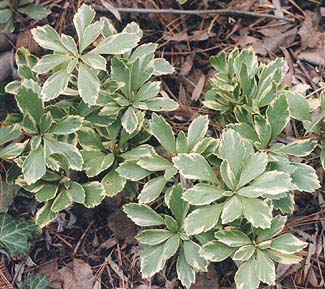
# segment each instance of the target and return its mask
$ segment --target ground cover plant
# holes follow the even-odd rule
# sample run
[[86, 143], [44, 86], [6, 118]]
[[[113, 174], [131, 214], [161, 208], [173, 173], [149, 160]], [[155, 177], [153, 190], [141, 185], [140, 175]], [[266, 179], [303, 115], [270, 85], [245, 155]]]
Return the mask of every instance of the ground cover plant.
[[[16, 49], [15, 60], [19, 77], [6, 85], [3, 90], [9, 97], [10, 108], [1, 117], [0, 140], [1, 176], [1, 192], [10, 191], [33, 202], [34, 220], [24, 221], [9, 214], [13, 199], [8, 201], [1, 195], [0, 232], [0, 247], [10, 254], [26, 253], [30, 242], [56, 222], [60, 223], [62, 214], [77, 206], [93, 209], [99, 206], [105, 208], [107, 201], [117, 196], [124, 200], [120, 208], [139, 229], [135, 237], [140, 245], [139, 268], [143, 278], [150, 278], [161, 272], [174, 271], [178, 284], [184, 288], [195, 286], [197, 275], [230, 260], [237, 266], [234, 281], [238, 289], [256, 289], [264, 285], [276, 285], [276, 265], [302, 264], [301, 251], [309, 245], [301, 237], [285, 230], [286, 223], [295, 210], [297, 193], [314, 194], [321, 186], [320, 179], [312, 165], [305, 160], [315, 151], [321, 156], [316, 160], [324, 166], [325, 156], [323, 131], [325, 104], [325, 85], [321, 84], [319, 101], [304, 98], [309, 87], [302, 84], [291, 86], [283, 85], [286, 72], [286, 62], [280, 57], [268, 63], [259, 61], [253, 49], [234, 49], [229, 53], [222, 51], [209, 59], [215, 73], [209, 78], [210, 88], [206, 93], [198, 114], [183, 127], [175, 129], [167, 116], [179, 110], [179, 102], [161, 91], [162, 84], [159, 78], [174, 73], [176, 69], [163, 57], [157, 57], [157, 44], [144, 41], [145, 34], [136, 22], [130, 22], [119, 32], [106, 17], [96, 17], [95, 9], [83, 3], [73, 16], [71, 34], [60, 33], [48, 24], [31, 29], [32, 38], [44, 49], [42, 56], [34, 54], [24, 47]], [[21, 288], [52, 288], [47, 274], [29, 274]], [[292, 140], [283, 138], [284, 131], [294, 122], [304, 133], [303, 138]]]

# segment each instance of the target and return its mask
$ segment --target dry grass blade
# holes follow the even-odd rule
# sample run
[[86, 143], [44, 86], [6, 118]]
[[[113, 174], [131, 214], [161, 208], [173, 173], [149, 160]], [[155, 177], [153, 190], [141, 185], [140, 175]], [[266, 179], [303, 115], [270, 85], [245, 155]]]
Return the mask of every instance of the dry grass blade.
[[5, 265], [3, 261], [0, 261], [0, 288], [3, 289], [14, 289], [14, 288], [8, 280], [5, 274], [6, 270]]

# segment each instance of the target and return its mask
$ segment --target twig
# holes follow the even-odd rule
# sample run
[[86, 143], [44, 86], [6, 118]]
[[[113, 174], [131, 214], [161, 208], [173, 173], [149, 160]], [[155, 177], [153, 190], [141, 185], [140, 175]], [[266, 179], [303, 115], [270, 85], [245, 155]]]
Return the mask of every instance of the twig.
[[73, 255], [74, 257], [77, 253], [79, 248], [83, 241], [86, 237], [93, 224], [95, 223], [95, 221], [91, 221], [86, 229], [79, 240], [74, 250]]
[[[130, 13], [153, 14], [165, 14], [188, 15], [194, 15], [211, 14], [215, 14], [233, 16], [241, 16], [258, 17], [262, 17], [274, 19], [281, 20], [294, 23], [295, 19], [274, 15], [262, 13], [257, 13], [253, 12], [236, 10], [228, 9], [223, 9], [201, 10], [186, 10], [164, 9], [153, 9], [131, 8], [116, 8], [117, 11], [121, 13]], [[96, 7], [95, 10], [100, 13], [111, 13], [107, 9], [103, 8]]]

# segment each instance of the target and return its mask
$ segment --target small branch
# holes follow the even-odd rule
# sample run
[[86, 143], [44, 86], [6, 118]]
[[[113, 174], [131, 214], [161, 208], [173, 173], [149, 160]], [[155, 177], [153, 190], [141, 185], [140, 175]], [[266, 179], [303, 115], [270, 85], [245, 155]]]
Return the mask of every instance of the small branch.
[[[193, 15], [212, 14], [216, 14], [230, 16], [236, 16], [261, 17], [274, 19], [281, 20], [294, 23], [295, 19], [274, 15], [262, 13], [257, 13], [253, 12], [236, 10], [226, 9], [204, 10], [185, 10], [163, 9], [153, 9], [131, 8], [115, 8], [118, 12], [123, 13], [129, 13], [152, 14], [164, 14], [187, 15]], [[100, 13], [112, 13], [104, 8], [97, 8], [96, 6], [96, 11]]]

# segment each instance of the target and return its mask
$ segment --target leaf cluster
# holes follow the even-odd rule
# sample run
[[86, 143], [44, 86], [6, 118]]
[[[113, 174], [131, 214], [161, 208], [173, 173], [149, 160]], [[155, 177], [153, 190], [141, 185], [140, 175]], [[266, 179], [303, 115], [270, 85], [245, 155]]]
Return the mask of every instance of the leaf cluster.
[[22, 17], [26, 15], [30, 18], [36, 20], [40, 20], [47, 17], [50, 13], [50, 10], [40, 5], [36, 5], [33, 0], [16, 0], [12, 1], [8, 0], [2, 0], [0, 3], [0, 30], [5, 33], [12, 33], [15, 29], [15, 21], [17, 16]]
[[[141, 271], [144, 277], [149, 277], [164, 269], [168, 262], [175, 262], [178, 279], [188, 289], [195, 281], [196, 271], [206, 271], [210, 262], [220, 262], [229, 257], [242, 262], [235, 277], [238, 288], [256, 289], [261, 282], [273, 285], [275, 281], [275, 263], [291, 264], [301, 261], [295, 254], [307, 245], [289, 233], [281, 234], [286, 221], [286, 215], [293, 212], [295, 190], [310, 193], [321, 187], [315, 171], [310, 165], [299, 162], [300, 158], [308, 156], [317, 146], [317, 141], [308, 137], [290, 142], [282, 143], [280, 135], [290, 121], [299, 120], [309, 131], [317, 133], [320, 120], [311, 118], [311, 105], [303, 96], [304, 86], [284, 89], [280, 86], [284, 64], [280, 58], [267, 65], [260, 64], [252, 50], [234, 51], [227, 57], [224, 53], [211, 58], [211, 63], [219, 71], [211, 80], [212, 89], [208, 92], [204, 105], [219, 112], [216, 117], [226, 126], [218, 139], [209, 130], [210, 121], [207, 115], [195, 118], [185, 131], [174, 132], [167, 120], [156, 112], [176, 110], [178, 106], [176, 101], [159, 95], [161, 83], [153, 78], [171, 73], [175, 70], [166, 60], [155, 56], [156, 44], [150, 43], [138, 45], [143, 33], [136, 23], [130, 23], [119, 33], [106, 18], [95, 19], [95, 11], [90, 6], [82, 5], [73, 19], [77, 40], [69, 35], [59, 34], [49, 25], [35, 28], [32, 34], [42, 48], [53, 51], [39, 59], [24, 48], [17, 50], [16, 59], [20, 79], [7, 84], [5, 92], [13, 94], [17, 107], [17, 112], [8, 114], [0, 128], [0, 155], [7, 173], [5, 179], [8, 184], [17, 186], [40, 203], [35, 222], [42, 227], [55, 219], [61, 211], [78, 202], [91, 209], [100, 204], [105, 197], [111, 197], [122, 192], [131, 200], [138, 200], [123, 207], [125, 213], [139, 226], [144, 228], [136, 237], [145, 247], [141, 254]], [[0, 242], [7, 250], [11, 248], [0, 236]]]

